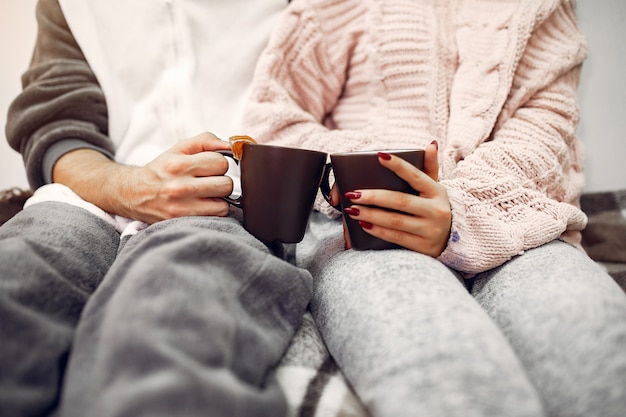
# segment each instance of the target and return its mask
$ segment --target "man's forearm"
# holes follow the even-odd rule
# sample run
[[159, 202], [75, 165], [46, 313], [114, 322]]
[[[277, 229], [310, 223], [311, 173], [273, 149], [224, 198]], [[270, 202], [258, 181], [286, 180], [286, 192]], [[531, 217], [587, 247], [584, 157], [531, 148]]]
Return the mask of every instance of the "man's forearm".
[[66, 185], [85, 200], [110, 213], [152, 224], [159, 221], [184, 216], [226, 216], [229, 212], [229, 204], [222, 198], [231, 194], [233, 189], [233, 181], [225, 175], [228, 169], [228, 163], [224, 156], [213, 151], [230, 149], [229, 144], [206, 132], [179, 142], [144, 166], [137, 167], [118, 164], [95, 149], [78, 149], [67, 153], [59, 158], [53, 168], [52, 177], [54, 182]]
[[128, 217], [134, 217], [131, 200], [129, 193], [132, 189], [131, 182], [138, 168], [123, 165], [115, 162], [96, 150], [88, 149], [77, 149], [66, 154], [59, 158], [53, 169], [53, 181], [67, 186], [85, 200], [92, 203], [110, 213]]

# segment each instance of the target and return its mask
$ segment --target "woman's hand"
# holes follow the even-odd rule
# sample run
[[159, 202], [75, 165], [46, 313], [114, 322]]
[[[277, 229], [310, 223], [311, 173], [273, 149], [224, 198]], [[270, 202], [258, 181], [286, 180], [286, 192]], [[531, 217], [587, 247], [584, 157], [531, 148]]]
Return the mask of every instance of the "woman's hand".
[[[446, 246], [450, 233], [452, 216], [449, 201], [445, 187], [438, 183], [437, 142], [432, 142], [425, 150], [425, 166], [423, 172], [398, 157], [383, 153], [378, 154], [380, 163], [406, 181], [413, 188], [419, 192], [419, 196], [387, 190], [351, 190], [345, 194], [354, 204], [344, 209], [346, 214], [358, 221], [366, 232], [385, 240], [420, 253], [436, 257], [442, 253]], [[366, 207], [366, 205], [388, 208], [399, 212], [392, 212], [373, 207]], [[338, 201], [336, 194], [332, 201]], [[350, 241], [346, 240], [348, 248]]]

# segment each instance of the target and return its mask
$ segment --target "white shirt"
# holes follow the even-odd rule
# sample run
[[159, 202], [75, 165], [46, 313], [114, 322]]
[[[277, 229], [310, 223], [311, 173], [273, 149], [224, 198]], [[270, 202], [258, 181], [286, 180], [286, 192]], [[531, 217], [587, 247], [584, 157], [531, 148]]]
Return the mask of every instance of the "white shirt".
[[231, 135], [244, 134], [240, 129], [243, 108], [257, 58], [266, 44], [277, 17], [286, 8], [287, 0], [59, 0], [70, 28], [104, 90], [109, 114], [109, 134], [116, 147], [116, 161], [127, 164], [144, 165], [180, 140], [208, 131], [225, 140]]

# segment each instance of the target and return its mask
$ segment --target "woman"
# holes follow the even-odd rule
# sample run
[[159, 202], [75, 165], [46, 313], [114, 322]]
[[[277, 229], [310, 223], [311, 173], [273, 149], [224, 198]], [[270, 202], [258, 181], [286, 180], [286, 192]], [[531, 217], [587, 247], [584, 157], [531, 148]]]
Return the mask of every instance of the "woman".
[[[404, 179], [420, 194], [416, 196], [373, 190], [346, 190], [353, 204], [343, 212], [359, 222], [367, 232], [406, 248], [386, 251], [346, 251], [339, 214], [319, 199], [305, 240], [298, 248], [298, 264], [310, 269], [314, 278], [312, 311], [330, 351], [374, 416], [566, 416], [621, 415], [626, 407], [625, 377], [626, 373], [626, 298], [617, 285], [585, 255], [580, 246], [580, 233], [587, 221], [578, 204], [584, 178], [582, 146], [575, 136], [578, 114], [576, 93], [586, 45], [577, 25], [572, 0], [509, 1], [299, 0], [287, 8], [258, 64], [244, 125], [259, 142], [304, 147], [329, 152], [399, 148], [426, 148], [425, 173], [382, 151], [378, 161]], [[394, 213], [376, 207], [395, 209]]]

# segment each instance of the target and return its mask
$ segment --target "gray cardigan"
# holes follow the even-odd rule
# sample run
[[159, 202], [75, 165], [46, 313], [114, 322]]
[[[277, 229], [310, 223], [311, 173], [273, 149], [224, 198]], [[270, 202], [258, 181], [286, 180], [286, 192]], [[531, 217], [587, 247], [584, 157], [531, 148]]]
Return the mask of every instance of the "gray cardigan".
[[40, 0], [37, 5], [36, 14], [39, 29], [30, 66], [22, 78], [23, 91], [13, 102], [9, 108], [6, 129], [6, 136], [11, 147], [22, 154], [30, 186], [35, 189], [51, 181], [52, 168], [57, 159], [65, 153], [78, 148], [94, 148], [113, 159], [115, 151], [113, 144], [108, 135], [108, 121], [105, 97], [95, 76], [70, 30], [57, 0]]

